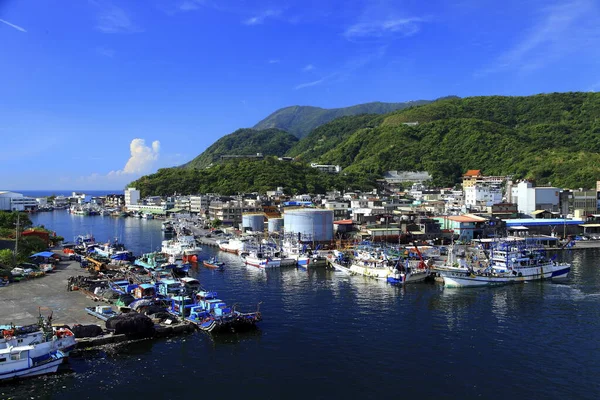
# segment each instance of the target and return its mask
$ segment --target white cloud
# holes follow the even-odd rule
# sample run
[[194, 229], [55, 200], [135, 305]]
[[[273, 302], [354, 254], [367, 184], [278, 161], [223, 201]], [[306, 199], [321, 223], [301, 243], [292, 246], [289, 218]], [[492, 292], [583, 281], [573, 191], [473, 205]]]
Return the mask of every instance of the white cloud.
[[275, 64], [280, 63], [280, 60], [278, 59], [272, 59], [268, 60], [268, 63], [271, 64]]
[[408, 18], [384, 19], [357, 23], [347, 28], [344, 35], [347, 39], [373, 37], [381, 37], [394, 34], [401, 35], [405, 37], [414, 35], [418, 32], [420, 28], [419, 24], [425, 21], [424, 19], [416, 17], [412, 17]]
[[386, 54], [387, 46], [379, 46], [371, 51], [349, 59], [335, 71], [329, 74], [324, 76], [320, 79], [300, 84], [293, 88], [297, 90], [319, 85], [326, 82], [337, 81], [341, 81], [346, 79], [351, 76], [356, 71], [371, 64], [373, 61], [381, 59]]
[[112, 171], [107, 175], [141, 174], [149, 172], [154, 164], [159, 159], [160, 146], [160, 142], [156, 141], [152, 142], [151, 147], [145, 145], [145, 139], [135, 138], [130, 142], [130, 151], [131, 155], [123, 170]]
[[178, 5], [178, 9], [181, 11], [194, 11], [200, 8], [200, 6], [204, 4], [206, 2], [203, 0], [187, 0], [182, 2]]
[[310, 82], [300, 84], [296, 86], [295, 87], [294, 89], [296, 90], [314, 86], [318, 85], [322, 83], [327, 79], [325, 78], [324, 78]]
[[141, 29], [132, 22], [128, 14], [121, 8], [115, 6], [111, 6], [102, 10], [98, 16], [98, 22], [96, 29], [105, 33], [132, 33], [141, 32]]
[[99, 55], [110, 58], [113, 58], [115, 54], [115, 52], [113, 49], [109, 48], [101, 47], [97, 47], [96, 49], [96, 53]]
[[264, 23], [264, 22], [267, 18], [271, 18], [279, 16], [282, 13], [278, 10], [267, 10], [255, 16], [250, 18], [243, 21], [243, 24], [252, 26], [253, 25], [258, 25]]
[[1, 22], [13, 28], [22, 32], [28, 32], [25, 29], [17, 25], [11, 23], [5, 20], [1, 19], [0, 18], [0, 22]]
[[315, 68], [313, 64], [309, 64], [305, 66], [302, 70], [305, 72], [307, 72], [315, 69]]
[[600, 44], [600, 25], [597, 20], [600, 16], [600, 11], [595, 0], [573, 0], [569, 2], [558, 2], [551, 6], [545, 8], [538, 14], [529, 30], [525, 32], [513, 46], [498, 57], [491, 66], [475, 74], [481, 76], [504, 70], [515, 69], [524, 72], [535, 70], [575, 52], [588, 56], [597, 54], [597, 49]]

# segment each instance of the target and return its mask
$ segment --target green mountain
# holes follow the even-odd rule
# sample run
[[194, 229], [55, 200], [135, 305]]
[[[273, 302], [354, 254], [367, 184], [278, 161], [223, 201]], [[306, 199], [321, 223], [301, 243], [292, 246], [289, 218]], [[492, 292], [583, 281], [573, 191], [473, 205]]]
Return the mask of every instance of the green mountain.
[[422, 106], [387, 114], [378, 126], [372, 129], [359, 129], [320, 157], [320, 161], [341, 165], [346, 173], [369, 173], [379, 175], [388, 170], [428, 170], [438, 185], [452, 185], [459, 182], [461, 174], [470, 169], [481, 169], [487, 175], [512, 175], [516, 178], [530, 178], [541, 184], [551, 184], [563, 187], [594, 187], [600, 173], [600, 93], [554, 93], [523, 97], [510, 97], [492, 96], [442, 100]]
[[220, 161], [222, 155], [255, 155], [259, 152], [265, 156], [273, 155], [276, 156], [283, 156], [298, 140], [296, 137], [286, 132], [276, 129], [255, 130], [253, 129], [240, 129], [219, 139], [202, 153], [191, 161], [183, 165], [184, 168], [205, 168], [214, 163]]
[[305, 106], [292, 106], [283, 108], [276, 111], [255, 125], [253, 129], [263, 129], [274, 128], [283, 130], [293, 134], [298, 138], [302, 138], [319, 126], [340, 117], [347, 116], [365, 114], [385, 114], [394, 111], [418, 105], [429, 103], [430, 101], [423, 100], [398, 103], [392, 103], [372, 102], [343, 108], [327, 109], [317, 107]]
[[[185, 168], [169, 168], [159, 169], [156, 173], [144, 176], [130, 184], [140, 190], [142, 196], [155, 195], [167, 195], [175, 193], [219, 193], [223, 195], [256, 192], [263, 193], [269, 190], [274, 190], [279, 186], [284, 187], [287, 193], [320, 193], [335, 188], [344, 188], [350, 182], [356, 182], [358, 178], [346, 175], [338, 175], [323, 173], [303, 163], [292, 161], [279, 161], [277, 157], [271, 156], [260, 160], [238, 159], [232, 159], [224, 161], [205, 169]], [[370, 186], [366, 183], [365, 188]]]
[[[292, 192], [324, 188], [353, 189], [373, 187], [384, 172], [390, 170], [427, 170], [433, 177], [433, 183], [442, 186], [450, 186], [460, 182], [461, 175], [468, 169], [481, 169], [485, 175], [513, 175], [515, 179], [526, 178], [535, 180], [539, 184], [550, 184], [565, 188], [594, 187], [596, 180], [600, 180], [600, 93], [574, 92], [514, 97], [490, 96], [442, 99], [431, 103], [381, 115], [346, 116], [320, 126], [296, 143], [280, 131], [274, 131], [282, 138], [287, 138], [278, 149], [278, 155], [296, 156], [296, 162], [281, 161], [271, 158], [259, 161], [243, 160], [230, 161], [198, 173], [192, 178], [183, 169], [163, 170], [132, 183], [146, 193], [199, 192], [258, 191], [284, 186]], [[311, 162], [341, 165], [344, 171], [338, 175], [326, 175], [307, 166]], [[250, 153], [267, 151], [253, 147]], [[236, 148], [230, 147], [226, 150], [231, 154]], [[251, 131], [247, 139], [258, 133]]]

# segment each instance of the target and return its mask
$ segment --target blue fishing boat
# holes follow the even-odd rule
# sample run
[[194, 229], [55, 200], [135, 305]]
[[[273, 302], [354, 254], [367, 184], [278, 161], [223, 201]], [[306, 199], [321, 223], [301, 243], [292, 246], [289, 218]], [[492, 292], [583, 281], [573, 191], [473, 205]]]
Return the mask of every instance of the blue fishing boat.
[[223, 269], [223, 268], [225, 264], [224, 262], [220, 262], [216, 257], [211, 257], [210, 259], [206, 260], [203, 261], [203, 266], [207, 268], [216, 269]]
[[199, 291], [196, 295], [196, 302], [194, 306], [190, 307], [190, 315], [186, 319], [190, 322], [194, 323], [200, 330], [213, 333], [224, 332], [236, 332], [244, 330], [248, 330], [256, 327], [256, 323], [262, 320], [262, 316], [258, 308], [256, 312], [244, 313], [235, 310], [235, 307], [228, 306], [223, 300], [217, 298], [217, 293], [210, 291]]

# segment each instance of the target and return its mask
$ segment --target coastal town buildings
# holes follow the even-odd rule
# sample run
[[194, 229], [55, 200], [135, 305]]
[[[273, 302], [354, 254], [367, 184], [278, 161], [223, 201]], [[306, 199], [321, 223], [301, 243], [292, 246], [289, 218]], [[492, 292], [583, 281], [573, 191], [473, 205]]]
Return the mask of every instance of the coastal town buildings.
[[135, 189], [136, 188], [127, 188], [125, 191], [124, 196], [125, 202], [125, 206], [129, 208], [130, 206], [137, 205], [140, 199], [140, 191]]
[[9, 191], [0, 191], [0, 210], [7, 211], [29, 211], [37, 209], [38, 204], [35, 198], [24, 196], [23, 194]]

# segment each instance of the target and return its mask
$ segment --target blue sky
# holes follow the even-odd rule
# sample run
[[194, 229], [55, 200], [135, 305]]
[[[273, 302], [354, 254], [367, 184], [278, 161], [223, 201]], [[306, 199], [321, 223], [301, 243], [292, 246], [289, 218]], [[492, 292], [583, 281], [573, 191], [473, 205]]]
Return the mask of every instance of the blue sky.
[[276, 109], [292, 105], [311, 105], [332, 108], [373, 101], [391, 102], [435, 98], [448, 95], [526, 95], [544, 92], [600, 90], [600, 3], [596, 0], [444, 0], [346, 1], [308, 0], [299, 1], [151, 0], [138, 1], [66, 0], [59, 2], [47, 0], [0, 0], [0, 189], [120, 189], [133, 179], [161, 168], [183, 164], [199, 154], [220, 137], [242, 127], [250, 127]]

